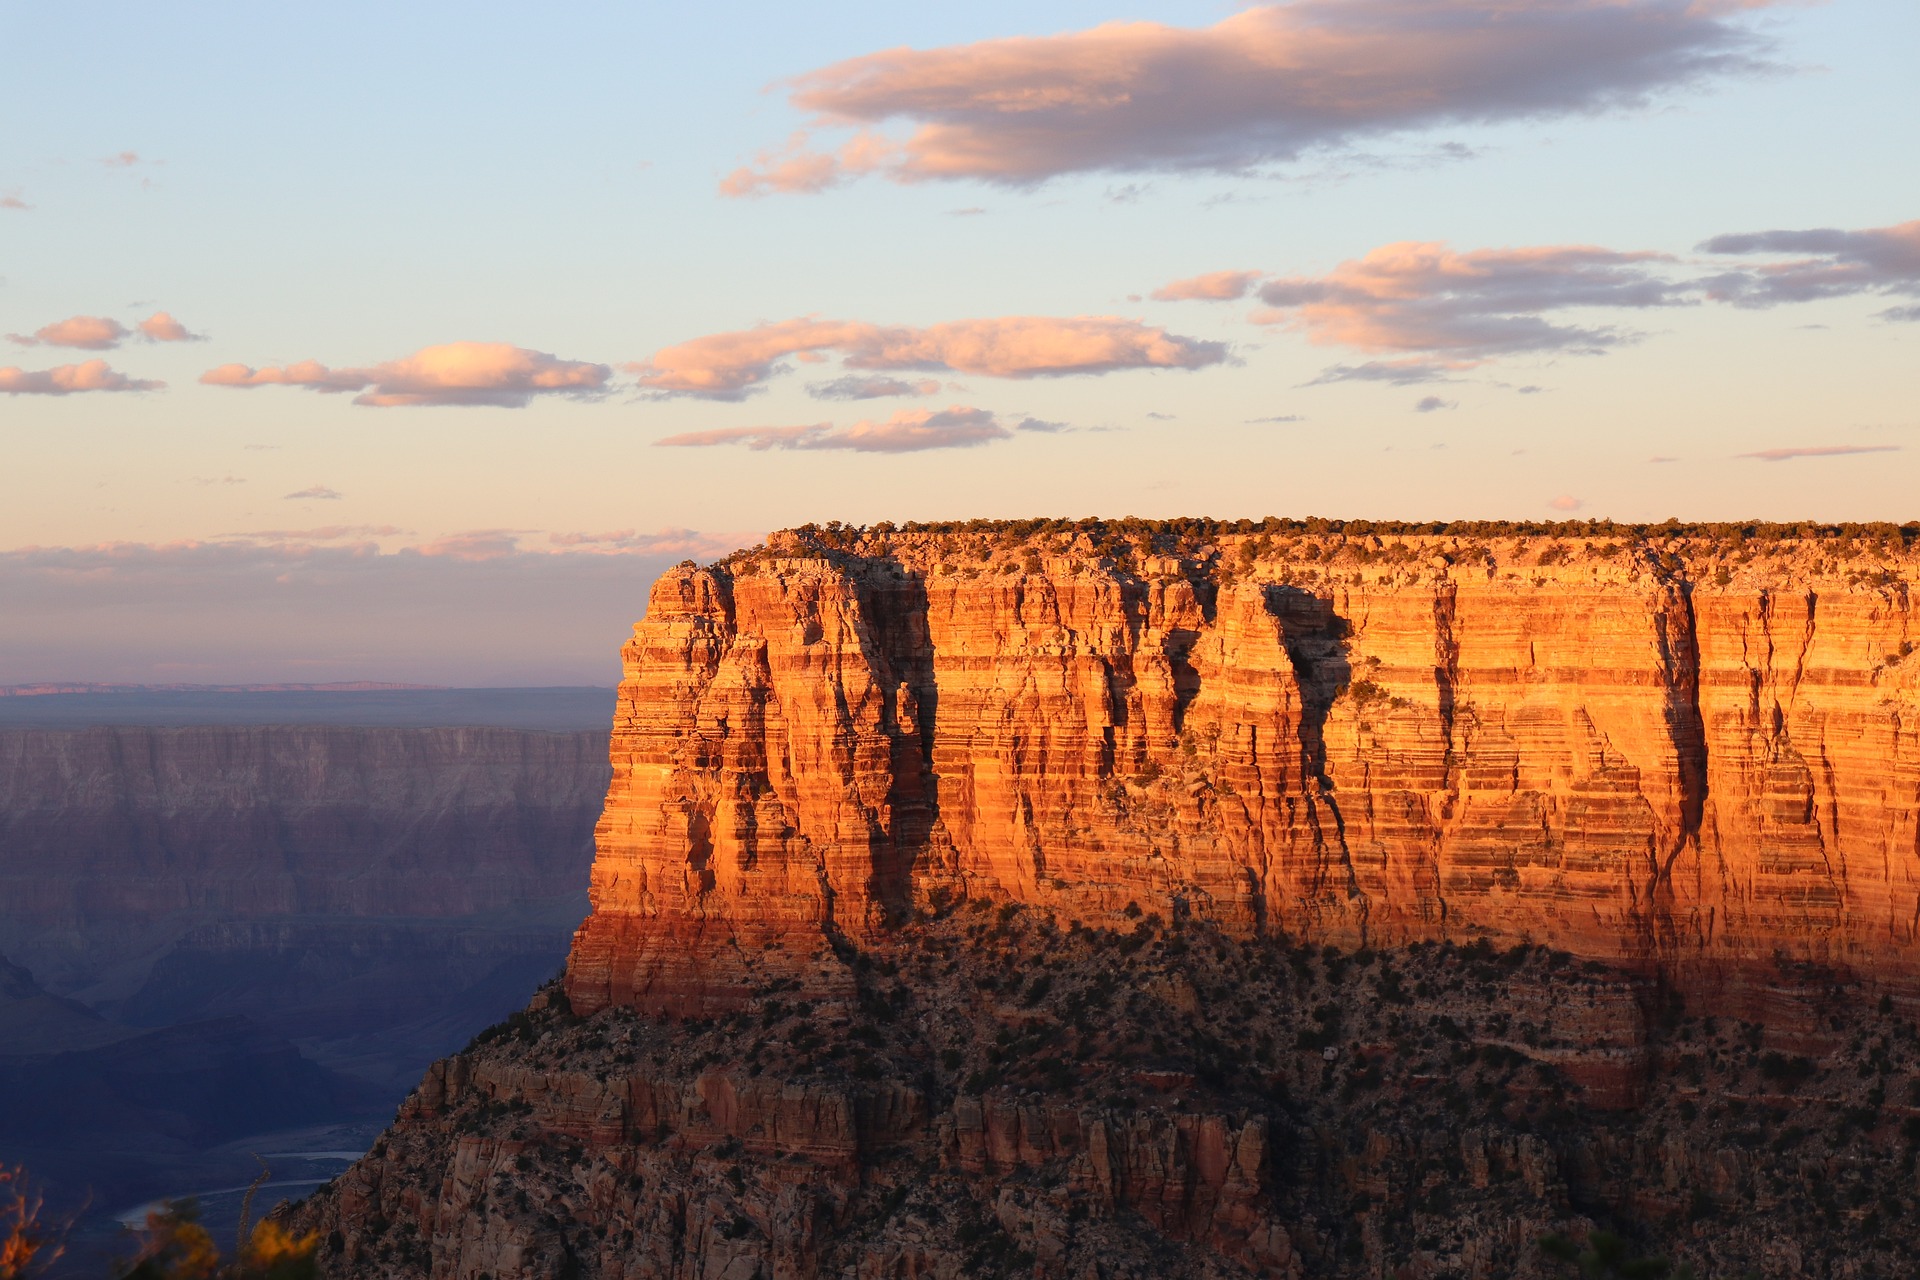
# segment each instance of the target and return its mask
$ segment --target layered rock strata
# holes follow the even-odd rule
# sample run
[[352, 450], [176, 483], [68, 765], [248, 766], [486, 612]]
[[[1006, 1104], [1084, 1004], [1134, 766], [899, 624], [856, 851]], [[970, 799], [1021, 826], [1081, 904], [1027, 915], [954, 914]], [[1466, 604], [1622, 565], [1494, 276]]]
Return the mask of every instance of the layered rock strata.
[[1919, 527], [1757, 538], [1736, 528], [1429, 528], [1137, 522], [799, 530], [716, 565], [667, 573], [627, 648], [590, 898], [563, 984], [434, 1070], [370, 1157], [295, 1213], [334, 1275], [502, 1280], [551, 1276], [780, 1278], [1548, 1277], [1541, 1233], [1605, 1226], [1709, 1274], [1870, 1276], [1920, 1259], [1920, 1202], [1906, 1192], [1920, 1144], [1919, 756], [1905, 731], [1920, 701], [1908, 606]]
[[576, 937], [568, 990], [578, 1008], [620, 1003], [686, 1014], [742, 1007], [756, 973], [788, 972], [827, 992], [846, 979], [833, 945], [870, 946], [935, 895], [995, 897], [1101, 924], [1132, 902], [1213, 921], [1233, 935], [1277, 934], [1352, 947], [1444, 939], [1542, 943], [1648, 971], [1737, 1005], [1766, 997], [1743, 977], [1780, 957], [1857, 971], [1904, 993], [1920, 978], [1920, 747], [1905, 729], [1920, 719], [1920, 674], [1908, 595], [1915, 559], [1899, 538], [1748, 542], [1737, 532], [1610, 542], [1587, 536], [1279, 535], [1192, 524], [1133, 536], [1090, 525], [1016, 536], [991, 525], [974, 532], [800, 531], [708, 569], [685, 566], [662, 577], [628, 647], [613, 740], [615, 778], [598, 831], [592, 914]]

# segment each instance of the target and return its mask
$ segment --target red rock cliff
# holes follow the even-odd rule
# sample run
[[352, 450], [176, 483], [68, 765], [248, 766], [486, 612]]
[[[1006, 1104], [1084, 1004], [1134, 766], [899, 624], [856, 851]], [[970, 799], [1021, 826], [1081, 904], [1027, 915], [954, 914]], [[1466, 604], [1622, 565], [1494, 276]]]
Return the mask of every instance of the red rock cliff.
[[755, 980], [785, 973], [828, 995], [848, 984], [837, 954], [876, 943], [916, 906], [940, 894], [1013, 899], [1099, 926], [1131, 904], [1319, 942], [1388, 945], [1426, 939], [1529, 941], [1668, 975], [1691, 993], [1750, 1003], [1758, 973], [1803, 960], [1911, 991], [1920, 955], [1920, 744], [1920, 658], [1911, 658], [1913, 556], [1897, 538], [1745, 542], [1737, 532], [1608, 541], [1564, 525], [1557, 536], [1386, 536], [1190, 527], [1170, 533], [981, 526], [952, 531], [778, 534], [762, 552], [664, 576], [629, 644], [612, 741], [614, 777], [598, 832], [591, 915], [576, 935], [568, 982], [573, 1004], [691, 1013], [741, 1007]]

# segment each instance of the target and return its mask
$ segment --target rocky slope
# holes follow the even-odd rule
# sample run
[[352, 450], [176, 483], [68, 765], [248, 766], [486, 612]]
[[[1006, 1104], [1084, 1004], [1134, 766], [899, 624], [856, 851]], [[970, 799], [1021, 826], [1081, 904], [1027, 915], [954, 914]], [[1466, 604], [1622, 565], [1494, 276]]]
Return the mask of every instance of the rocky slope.
[[[437, 1068], [377, 1154], [305, 1212], [352, 1275], [834, 1275], [1505, 1274], [1537, 1271], [1536, 1230], [1583, 1215], [1639, 1227], [1702, 1261], [1772, 1274], [1857, 1274], [1908, 1254], [1907, 1200], [1874, 1198], [1913, 1158], [1896, 1141], [1920, 987], [1920, 751], [1904, 731], [1920, 711], [1909, 602], [1920, 530], [1294, 525], [1270, 521], [799, 530], [706, 570], [688, 565], [662, 578], [628, 648], [588, 918], [577, 934], [564, 992], [513, 1031]], [[1858, 1226], [1859, 1240], [1768, 1235], [1781, 1226]]]

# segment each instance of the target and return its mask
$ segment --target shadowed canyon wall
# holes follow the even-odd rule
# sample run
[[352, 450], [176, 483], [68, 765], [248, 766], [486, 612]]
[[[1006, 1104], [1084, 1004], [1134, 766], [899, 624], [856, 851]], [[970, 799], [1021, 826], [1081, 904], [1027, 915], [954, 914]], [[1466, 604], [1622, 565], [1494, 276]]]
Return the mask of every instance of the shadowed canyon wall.
[[843, 956], [882, 939], [918, 906], [972, 896], [1019, 902], [1096, 926], [1119, 924], [1129, 903], [1227, 930], [1351, 946], [1449, 939], [1536, 943], [1666, 977], [1694, 1000], [1751, 1010], [1783, 965], [1813, 965], [1909, 992], [1920, 977], [1920, 743], [1920, 676], [1909, 596], [1916, 560], [1901, 537], [1747, 540], [1738, 529], [1614, 540], [1570, 526], [1539, 536], [1281, 531], [1198, 524], [1133, 537], [1097, 526], [1031, 530], [984, 525], [935, 532], [803, 530], [706, 569], [686, 565], [662, 577], [628, 647], [612, 739], [614, 779], [599, 827], [590, 916], [576, 935], [567, 988], [577, 1010], [620, 1004], [693, 1015], [744, 1007], [756, 985], [786, 974], [826, 994], [851, 989]]

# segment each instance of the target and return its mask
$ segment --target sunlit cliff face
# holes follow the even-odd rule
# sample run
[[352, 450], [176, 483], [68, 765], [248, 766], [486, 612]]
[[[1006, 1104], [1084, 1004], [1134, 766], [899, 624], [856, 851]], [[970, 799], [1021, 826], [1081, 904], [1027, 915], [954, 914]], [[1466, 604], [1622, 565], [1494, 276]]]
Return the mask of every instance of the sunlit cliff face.
[[759, 978], [783, 971], [830, 991], [846, 981], [834, 944], [884, 945], [895, 923], [938, 894], [1023, 902], [1099, 926], [1134, 903], [1229, 930], [1357, 946], [1487, 936], [1665, 972], [1689, 990], [1736, 999], [1743, 975], [1785, 959], [1837, 966], [1901, 987], [1915, 981], [1920, 752], [1902, 731], [1920, 709], [1908, 591], [1917, 565], [1900, 532], [1756, 541], [1733, 529], [1611, 531], [1580, 525], [1461, 534], [1193, 524], [1036, 525], [920, 531], [801, 531], [708, 570], [685, 566], [662, 578], [628, 648], [613, 741], [615, 777], [598, 834], [593, 913], [577, 935], [568, 988], [583, 1009], [618, 1002], [685, 1012], [736, 1007]]

